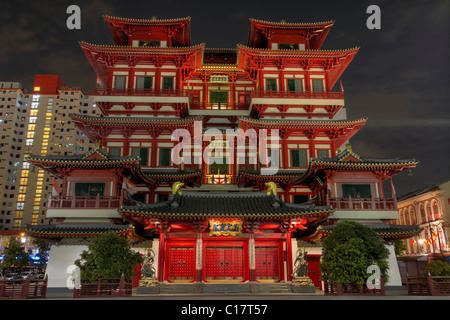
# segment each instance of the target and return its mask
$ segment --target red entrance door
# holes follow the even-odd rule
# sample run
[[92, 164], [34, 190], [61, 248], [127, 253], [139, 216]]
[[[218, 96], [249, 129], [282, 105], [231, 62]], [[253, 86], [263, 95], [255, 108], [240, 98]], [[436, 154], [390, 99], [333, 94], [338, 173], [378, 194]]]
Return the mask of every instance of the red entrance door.
[[319, 288], [322, 289], [322, 285], [320, 277], [320, 266], [319, 268], [321, 256], [319, 255], [307, 255], [308, 270], [308, 274], [309, 278], [313, 281], [314, 285]]
[[243, 247], [207, 247], [205, 249], [205, 280], [237, 280], [241, 281], [244, 280], [244, 254]]
[[169, 251], [168, 281], [193, 281], [195, 273], [195, 252], [194, 247], [170, 246]]
[[280, 281], [280, 265], [279, 246], [255, 246], [255, 254], [256, 280], [269, 280]]

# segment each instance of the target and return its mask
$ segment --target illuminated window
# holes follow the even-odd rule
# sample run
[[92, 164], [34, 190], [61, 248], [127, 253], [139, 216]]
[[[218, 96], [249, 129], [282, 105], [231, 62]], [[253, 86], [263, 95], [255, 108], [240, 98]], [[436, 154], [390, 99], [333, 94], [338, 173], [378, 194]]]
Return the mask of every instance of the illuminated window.
[[40, 91], [40, 87], [36, 87], [38, 86], [34, 87], [34, 91]]
[[24, 203], [22, 202], [18, 202], [17, 205], [17, 210], [23, 210], [24, 208]]
[[26, 139], [26, 146], [30, 146], [34, 144], [33, 143], [34, 139]]
[[40, 95], [33, 95], [32, 101], [39, 101], [40, 99]]
[[28, 127], [28, 131], [35, 131], [35, 126], [37, 125], [33, 124], [29, 124]]
[[29, 123], [36, 123], [37, 117], [30, 117], [29, 119]]

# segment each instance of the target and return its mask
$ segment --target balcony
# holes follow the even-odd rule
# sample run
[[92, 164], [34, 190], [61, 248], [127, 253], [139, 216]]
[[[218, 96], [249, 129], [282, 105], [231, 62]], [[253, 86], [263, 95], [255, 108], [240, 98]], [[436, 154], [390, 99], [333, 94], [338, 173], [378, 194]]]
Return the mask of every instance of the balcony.
[[49, 200], [48, 209], [116, 209], [120, 207], [123, 203], [123, 197], [103, 196], [50, 196]]
[[382, 210], [389, 211], [397, 210], [397, 204], [395, 198], [350, 198], [328, 198], [326, 204], [338, 210], [347, 210], [352, 211], [359, 210], [378, 211]]
[[253, 98], [283, 98], [304, 99], [344, 99], [343, 92], [322, 92], [300, 91], [274, 91], [268, 90], [270, 91], [255, 91], [251, 94]]
[[243, 104], [239, 104], [233, 103], [235, 104], [227, 103], [190, 103], [190, 109], [193, 110], [244, 110], [248, 111], [250, 105], [249, 103]]
[[169, 89], [141, 89], [127, 88], [123, 89], [111, 88], [95, 88], [95, 95], [106, 96], [146, 96], [169, 97], [187, 97], [187, 90]]

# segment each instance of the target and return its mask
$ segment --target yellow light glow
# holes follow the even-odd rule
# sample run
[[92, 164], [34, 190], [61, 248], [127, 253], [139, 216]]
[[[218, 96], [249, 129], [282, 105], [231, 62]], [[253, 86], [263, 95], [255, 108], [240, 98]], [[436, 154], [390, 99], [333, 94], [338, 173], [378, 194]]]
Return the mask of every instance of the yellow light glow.
[[40, 91], [40, 87], [36, 87], [38, 86], [34, 87], [34, 91], [38, 91], [36, 92]]

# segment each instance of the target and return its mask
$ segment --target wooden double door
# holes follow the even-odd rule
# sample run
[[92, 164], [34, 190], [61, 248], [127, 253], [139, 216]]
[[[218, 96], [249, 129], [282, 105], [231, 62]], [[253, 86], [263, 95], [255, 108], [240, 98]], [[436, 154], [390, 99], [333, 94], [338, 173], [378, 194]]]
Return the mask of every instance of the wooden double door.
[[194, 281], [195, 271], [195, 246], [170, 246], [168, 249], [168, 281]]
[[217, 280], [236, 280], [243, 281], [245, 276], [244, 263], [244, 246], [210, 246], [212, 247], [205, 246], [205, 264], [204, 277], [206, 281]]
[[256, 280], [268, 280], [279, 281], [281, 278], [280, 257], [280, 253], [279, 246], [273, 245], [268, 245], [264, 246], [255, 246], [255, 266]]
[[[165, 266], [166, 266], [166, 274], [165, 279], [171, 282], [190, 282], [202, 280], [207, 281], [225, 281], [240, 282], [249, 280], [250, 276], [250, 258], [249, 254], [248, 241], [212, 241], [204, 240], [201, 253], [197, 252], [197, 247], [194, 242], [182, 242], [172, 243], [167, 246]], [[264, 241], [260, 242], [256, 241], [254, 253], [254, 275], [257, 281], [279, 281], [283, 280], [283, 258], [282, 242], [270, 241]], [[196, 272], [196, 258], [201, 259], [202, 263], [202, 269], [200, 274]]]

